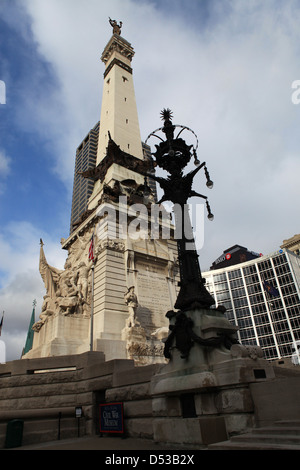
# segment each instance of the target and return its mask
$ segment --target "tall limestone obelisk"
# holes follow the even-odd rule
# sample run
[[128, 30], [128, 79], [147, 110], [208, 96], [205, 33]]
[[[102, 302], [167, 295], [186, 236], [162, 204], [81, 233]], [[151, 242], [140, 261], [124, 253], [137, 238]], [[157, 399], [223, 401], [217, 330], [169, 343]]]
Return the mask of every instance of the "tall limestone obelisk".
[[[161, 205], [155, 204], [155, 197], [145, 176], [147, 172], [152, 171], [151, 158], [144, 153], [141, 140], [131, 64], [134, 52], [130, 43], [121, 36], [121, 23], [110, 20], [113, 30], [112, 36], [105, 48], [101, 58], [105, 65], [97, 160], [96, 167], [85, 172], [81, 176], [94, 179], [94, 189], [89, 201], [87, 210], [76, 228], [67, 239], [62, 239], [62, 248], [69, 251], [64, 270], [58, 270], [48, 264], [41, 241], [40, 272], [45, 284], [46, 293], [39, 321], [33, 326], [35, 330], [33, 348], [24, 357], [38, 357], [80, 353], [91, 349], [104, 352], [106, 360], [122, 358], [133, 358], [140, 365], [164, 361], [162, 335], [167, 335], [168, 321], [165, 316], [168, 310], [173, 309], [176, 298], [177, 246], [169, 216]], [[89, 255], [93, 236], [93, 260]]]

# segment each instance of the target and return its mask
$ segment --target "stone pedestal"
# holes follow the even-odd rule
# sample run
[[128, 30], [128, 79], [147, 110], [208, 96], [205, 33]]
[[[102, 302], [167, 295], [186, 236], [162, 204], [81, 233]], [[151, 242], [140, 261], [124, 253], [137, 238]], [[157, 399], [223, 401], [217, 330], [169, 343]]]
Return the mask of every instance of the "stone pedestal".
[[129, 326], [130, 320], [127, 320], [125, 328], [122, 331], [122, 338], [126, 345], [127, 359], [133, 359], [136, 365], [148, 365], [156, 363], [166, 363], [163, 353], [163, 344], [160, 339], [156, 339], [154, 336], [148, 337], [144, 329], [137, 320], [133, 326]]
[[94, 351], [102, 351], [105, 356], [105, 360], [108, 361], [118, 358], [119, 359], [126, 359], [127, 357], [126, 346], [126, 342], [121, 340], [111, 339], [102, 339], [96, 338], [93, 343], [93, 347]]
[[82, 315], [70, 315], [66, 316], [62, 314], [57, 314], [47, 318], [42, 328], [37, 332], [35, 332], [34, 337], [33, 347], [27, 354], [23, 356], [23, 359], [28, 359], [38, 357], [42, 357], [57, 356], [77, 354], [89, 351], [90, 318]]
[[[184, 332], [177, 328], [177, 335], [167, 341], [167, 349], [170, 354], [169, 363], [161, 368], [151, 381], [151, 391], [153, 399], [154, 431], [154, 439], [161, 442], [180, 443], [195, 445], [205, 445], [225, 439], [233, 432], [241, 432], [254, 425], [254, 409], [249, 388], [250, 383], [274, 378], [273, 368], [263, 357], [261, 349], [255, 346], [245, 347], [234, 343], [237, 328], [230, 323], [221, 311], [206, 309], [186, 311], [183, 316], [190, 321], [191, 329], [186, 330], [185, 343], [189, 343], [187, 348], [183, 346]], [[178, 315], [170, 317], [170, 329], [174, 332], [178, 326]], [[187, 337], [192, 330], [192, 339]]]

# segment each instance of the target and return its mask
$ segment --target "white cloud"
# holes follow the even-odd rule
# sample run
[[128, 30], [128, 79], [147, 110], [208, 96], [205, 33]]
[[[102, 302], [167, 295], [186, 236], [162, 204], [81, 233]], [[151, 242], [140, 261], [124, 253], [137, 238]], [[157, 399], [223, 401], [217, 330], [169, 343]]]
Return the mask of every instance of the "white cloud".
[[[25, 341], [32, 310], [33, 299], [37, 299], [36, 317], [37, 321], [41, 309], [43, 297], [45, 294], [45, 289], [39, 271], [39, 236], [44, 232], [39, 228], [35, 227], [25, 221], [10, 223], [5, 229], [0, 232], [0, 251], [1, 255], [0, 274], [0, 314], [5, 310], [5, 318], [1, 338], [6, 344], [6, 352], [7, 360], [11, 360], [20, 357], [22, 350], [20, 347], [20, 338], [24, 338], [23, 344]], [[42, 238], [45, 244], [44, 249], [48, 263], [62, 270], [66, 256], [66, 253], [56, 241], [49, 240], [45, 233]]]

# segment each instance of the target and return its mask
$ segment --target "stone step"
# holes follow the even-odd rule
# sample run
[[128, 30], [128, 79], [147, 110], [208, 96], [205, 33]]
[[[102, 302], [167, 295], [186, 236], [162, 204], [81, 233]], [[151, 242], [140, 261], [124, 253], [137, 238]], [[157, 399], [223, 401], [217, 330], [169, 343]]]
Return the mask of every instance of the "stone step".
[[300, 451], [300, 445], [284, 444], [274, 444], [258, 442], [239, 442], [225, 441], [218, 443], [209, 445], [207, 450], [291, 450]]
[[282, 435], [286, 436], [293, 435], [297, 436], [300, 441], [300, 426], [273, 426], [275, 427], [257, 428], [254, 431], [253, 429], [251, 434], [270, 434], [275, 436], [278, 435]]
[[256, 433], [258, 434], [251, 433], [238, 436], [234, 436], [231, 440], [234, 442], [251, 442], [255, 441], [260, 442], [265, 442], [271, 444], [286, 444], [299, 445], [300, 448], [300, 438], [299, 434], [287, 434], [289, 435], [283, 433], [273, 434], [272, 431], [268, 434], [267, 431], [264, 433]]
[[274, 426], [253, 429], [251, 432], [231, 437], [230, 440], [213, 444], [207, 447], [210, 450], [235, 450], [239, 449], [260, 450], [274, 450], [278, 449], [295, 450], [300, 450], [300, 422], [294, 421], [275, 422]]
[[279, 426], [298, 427], [300, 428], [300, 420], [282, 420], [280, 421], [276, 421], [274, 424], [274, 425]]

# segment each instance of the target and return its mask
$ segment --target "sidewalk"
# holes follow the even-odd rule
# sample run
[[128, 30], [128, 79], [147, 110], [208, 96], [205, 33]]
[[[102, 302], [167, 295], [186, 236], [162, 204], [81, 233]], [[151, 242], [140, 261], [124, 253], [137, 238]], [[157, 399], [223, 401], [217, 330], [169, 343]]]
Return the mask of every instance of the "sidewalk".
[[86, 437], [77, 438], [60, 440], [18, 447], [10, 450], [103, 450], [101, 451], [132, 450], [142, 451], [145, 450], [161, 451], [192, 450], [183, 447], [181, 444], [177, 446], [160, 443], [156, 443], [151, 440], [147, 439], [111, 437], [86, 436]]

